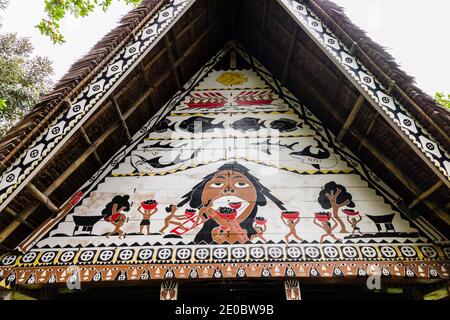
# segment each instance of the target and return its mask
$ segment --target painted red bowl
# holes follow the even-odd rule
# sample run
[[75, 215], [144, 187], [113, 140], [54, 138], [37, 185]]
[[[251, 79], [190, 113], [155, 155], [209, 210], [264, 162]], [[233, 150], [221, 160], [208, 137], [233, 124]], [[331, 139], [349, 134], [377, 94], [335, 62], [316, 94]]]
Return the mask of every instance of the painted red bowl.
[[155, 209], [158, 204], [155, 200], [148, 200], [141, 202], [141, 205], [144, 210], [150, 210]]
[[331, 219], [331, 214], [328, 212], [317, 212], [316, 211], [315, 216], [320, 222], [325, 222]]
[[216, 212], [216, 213], [220, 218], [228, 220], [233, 220], [235, 219], [237, 215], [237, 211], [235, 209], [228, 207], [220, 207]]
[[342, 209], [342, 212], [347, 215], [354, 216], [359, 215], [359, 212], [356, 211], [352, 209]]
[[237, 202], [233, 203], [229, 203], [229, 205], [232, 209], [237, 210], [241, 207], [242, 203], [243, 202]]
[[184, 213], [187, 218], [191, 218], [196, 214], [196, 210], [194, 209], [186, 209]]
[[299, 217], [300, 213], [299, 211], [283, 211], [281, 215], [282, 215], [283, 218], [290, 220], [295, 220]]
[[264, 225], [267, 221], [268, 220], [262, 217], [256, 217], [254, 220], [256, 224], [260, 225]]

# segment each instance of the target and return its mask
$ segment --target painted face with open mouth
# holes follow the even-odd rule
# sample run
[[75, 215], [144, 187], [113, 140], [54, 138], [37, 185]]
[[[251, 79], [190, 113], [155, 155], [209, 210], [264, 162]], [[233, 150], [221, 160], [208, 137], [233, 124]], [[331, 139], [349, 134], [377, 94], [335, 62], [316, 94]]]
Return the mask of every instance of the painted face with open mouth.
[[223, 219], [230, 220], [234, 220], [238, 218], [243, 214], [247, 212], [246, 211], [250, 203], [238, 197], [234, 196], [224, 196], [226, 197], [221, 197], [213, 201], [212, 207], [219, 217]]
[[[257, 196], [255, 187], [251, 181], [241, 172], [224, 170], [218, 172], [207, 182], [202, 194], [202, 201], [205, 205], [207, 203], [219, 214], [218, 216], [229, 221], [233, 220], [240, 223], [248, 217], [254, 208]], [[223, 213], [220, 212], [219, 208], [229, 208], [230, 210], [222, 209]]]

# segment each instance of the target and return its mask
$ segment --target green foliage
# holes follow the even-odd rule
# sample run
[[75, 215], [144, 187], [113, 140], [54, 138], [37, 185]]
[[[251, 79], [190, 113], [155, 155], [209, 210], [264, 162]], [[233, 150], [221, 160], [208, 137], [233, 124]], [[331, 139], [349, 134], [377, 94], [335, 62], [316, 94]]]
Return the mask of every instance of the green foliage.
[[[43, 35], [50, 37], [54, 44], [58, 43], [59, 44], [65, 42], [64, 38], [60, 30], [60, 22], [68, 13], [76, 17], [86, 17], [97, 8], [101, 8], [105, 13], [112, 3], [113, 0], [45, 0], [45, 10], [47, 17], [41, 20], [40, 23], [36, 26]], [[116, 1], [120, 1], [136, 6], [143, 0], [114, 0]]]
[[48, 58], [37, 56], [32, 56], [33, 46], [28, 38], [22, 38], [13, 33], [8, 33], [4, 34], [0, 34], [0, 80], [0, 120], [0, 138], [13, 125], [27, 113], [31, 110], [38, 100], [40, 95], [51, 87], [50, 75], [54, 72]]
[[450, 94], [444, 95], [443, 93], [439, 92], [437, 92], [434, 97], [437, 102], [443, 106], [448, 109], [450, 109]]

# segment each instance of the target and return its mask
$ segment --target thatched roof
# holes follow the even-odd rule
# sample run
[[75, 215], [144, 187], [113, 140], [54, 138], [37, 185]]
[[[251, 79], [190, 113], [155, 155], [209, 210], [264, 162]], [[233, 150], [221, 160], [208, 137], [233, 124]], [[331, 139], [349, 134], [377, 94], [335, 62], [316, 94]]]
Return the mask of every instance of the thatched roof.
[[[140, 67], [130, 73], [115, 90], [114, 94], [131, 134], [138, 131], [143, 124], [177, 89], [177, 82], [185, 83], [204, 63], [228, 41], [236, 40], [260, 61], [312, 110], [334, 132], [339, 132], [359, 95], [353, 84], [343, 77], [341, 72], [275, 0], [215, 1], [197, 0], [171, 29], [167, 37], [161, 40], [142, 61]], [[14, 162], [34, 140], [68, 105], [65, 101], [77, 95], [84, 87], [134, 35], [167, 1], [144, 0], [140, 6], [126, 15], [117, 27], [96, 44], [87, 55], [75, 63], [50, 93], [41, 99], [32, 112], [13, 128], [0, 140], [0, 158], [2, 171]], [[56, 206], [61, 206], [127, 140], [115, 111], [115, 104], [107, 98], [100, 107], [83, 126], [85, 132], [77, 132], [31, 180]], [[396, 83], [391, 92], [446, 150], [450, 150], [450, 113], [417, 87], [412, 77], [403, 72], [390, 54], [372, 40], [346, 17], [342, 8], [327, 0], [309, 0], [308, 5], [349, 48], [356, 41], [355, 54], [386, 87], [392, 79]], [[366, 101], [343, 141], [353, 151], [378, 175], [400, 195], [406, 204], [413, 202], [420, 194], [436, 184], [440, 179], [424, 161]], [[48, 208], [32, 196], [29, 189], [23, 188], [8, 205], [9, 213], [0, 215], [0, 232], [18, 220], [20, 225], [3, 241], [4, 250], [13, 248], [50, 216]], [[447, 210], [450, 199], [448, 189], [444, 183], [414, 208], [442, 228], [449, 228], [435, 213]], [[175, 61], [176, 76], [169, 68], [172, 57]], [[91, 151], [89, 140], [99, 145]], [[57, 180], [69, 171], [65, 179]], [[291, 41], [293, 32], [296, 40]]]
[[380, 80], [388, 83], [389, 79], [395, 81], [398, 87], [393, 91], [398, 99], [439, 141], [447, 150], [450, 149], [450, 141], [448, 135], [450, 131], [450, 111], [437, 103], [436, 101], [416, 85], [414, 77], [408, 74], [402, 70], [392, 55], [387, 52], [385, 48], [375, 42], [368, 36], [366, 32], [351, 22], [349, 18], [347, 17], [343, 8], [328, 0], [312, 0], [310, 2], [317, 15], [326, 22], [331, 18], [333, 22], [329, 26], [340, 38], [346, 44], [351, 47], [353, 40], [357, 43], [360, 49], [355, 52], [358, 57], [376, 76]]

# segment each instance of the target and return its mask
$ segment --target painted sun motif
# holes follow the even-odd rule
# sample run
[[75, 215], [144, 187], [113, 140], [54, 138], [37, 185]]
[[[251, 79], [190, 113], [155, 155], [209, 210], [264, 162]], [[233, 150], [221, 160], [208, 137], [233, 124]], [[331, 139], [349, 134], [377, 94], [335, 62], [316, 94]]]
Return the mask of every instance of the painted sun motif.
[[248, 80], [247, 76], [243, 73], [241, 72], [223, 72], [216, 80], [216, 81], [226, 86], [237, 85], [241, 85], [247, 82]]

